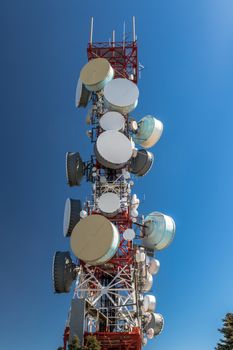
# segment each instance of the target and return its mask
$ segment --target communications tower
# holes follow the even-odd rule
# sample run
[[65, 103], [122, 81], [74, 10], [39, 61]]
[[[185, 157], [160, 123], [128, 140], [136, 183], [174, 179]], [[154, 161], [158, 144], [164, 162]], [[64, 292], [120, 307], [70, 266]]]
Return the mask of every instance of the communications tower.
[[154, 159], [153, 153], [147, 150], [157, 143], [163, 131], [163, 123], [150, 114], [137, 121], [131, 114], [138, 104], [139, 92], [137, 85], [139, 67], [137, 42], [135, 30], [135, 18], [133, 17], [132, 41], [126, 40], [124, 33], [122, 42], [116, 41], [114, 30], [111, 41], [105, 42], [93, 42], [93, 17], [91, 21], [90, 40], [87, 49], [88, 62], [81, 70], [76, 92], [76, 108], [90, 108], [86, 120], [89, 127], [87, 134], [93, 146], [93, 151], [88, 161], [83, 161], [79, 152], [67, 152], [66, 157], [66, 173], [69, 186], [80, 186], [83, 179], [91, 183], [92, 191], [90, 198], [84, 203], [77, 199], [68, 198], [65, 205], [63, 235], [69, 239], [73, 258], [68, 251], [58, 251], [54, 254], [53, 265], [53, 279], [55, 293], [69, 293], [74, 282], [75, 286], [64, 334], [64, 350], [70, 345], [76, 335], [84, 347], [88, 335], [94, 335], [100, 343], [102, 350], [139, 350], [151, 339], [158, 335], [162, 330], [164, 322], [162, 315], [156, 312], [156, 297], [148, 293], [152, 287], [153, 277], [159, 270], [159, 261], [154, 257], [156, 252], [163, 249], [173, 240], [175, 232], [175, 224], [172, 218], [159, 212], [153, 212], [145, 217], [138, 212], [140, 201], [133, 190], [134, 178], [145, 176], [152, 167]]

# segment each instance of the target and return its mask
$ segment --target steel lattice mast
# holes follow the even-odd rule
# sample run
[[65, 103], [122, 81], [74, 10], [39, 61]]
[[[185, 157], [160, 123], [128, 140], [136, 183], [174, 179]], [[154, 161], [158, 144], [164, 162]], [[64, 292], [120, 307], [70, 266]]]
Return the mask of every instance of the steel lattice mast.
[[[163, 128], [162, 123], [152, 116], [147, 116], [138, 122], [131, 117], [131, 111], [136, 107], [138, 100], [138, 56], [135, 29], [135, 20], [133, 16], [133, 41], [125, 41], [125, 32], [122, 41], [115, 41], [115, 31], [111, 42], [93, 42], [93, 17], [91, 21], [90, 41], [87, 48], [88, 64], [82, 69], [76, 93], [76, 107], [85, 107], [90, 104], [91, 108], [86, 121], [90, 128], [88, 135], [93, 145], [93, 153], [89, 161], [84, 162], [78, 152], [68, 152], [66, 159], [68, 185], [79, 186], [83, 177], [92, 184], [92, 197], [83, 204], [78, 200], [68, 199], [65, 206], [64, 225], [64, 235], [71, 238], [71, 248], [78, 261], [73, 263], [69, 252], [55, 252], [53, 266], [53, 274], [55, 293], [69, 292], [73, 281], [75, 280], [75, 289], [64, 334], [64, 350], [76, 334], [84, 345], [88, 335], [94, 335], [101, 344], [101, 349], [140, 350], [146, 343], [146, 338], [150, 339], [159, 334], [163, 327], [163, 319], [160, 314], [154, 313], [156, 300], [153, 295], [145, 295], [152, 287], [153, 279], [152, 274], [158, 273], [159, 261], [153, 258], [155, 251], [165, 248], [173, 238], [175, 231], [175, 225], [173, 219], [156, 211], [145, 218], [137, 212], [140, 201], [132, 191], [134, 183], [132, 177], [144, 176], [150, 169], [153, 163], [153, 154], [145, 149], [152, 146], [159, 140]], [[144, 148], [136, 149], [135, 142]], [[112, 238], [107, 243], [109, 234]], [[128, 159], [125, 153], [129, 153]]]

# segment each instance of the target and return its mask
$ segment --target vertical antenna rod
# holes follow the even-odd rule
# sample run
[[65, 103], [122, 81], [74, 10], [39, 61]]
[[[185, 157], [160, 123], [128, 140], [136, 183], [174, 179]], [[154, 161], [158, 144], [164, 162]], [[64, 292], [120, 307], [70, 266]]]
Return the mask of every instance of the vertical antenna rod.
[[[115, 30], [113, 30], [112, 35], [112, 46], [114, 49], [115, 45]], [[112, 54], [114, 58], [115, 55], [115, 52], [113, 50]]]
[[135, 16], [133, 16], [132, 19], [133, 33], [133, 42], [137, 41], [136, 40], [136, 36], [135, 23]]
[[91, 18], [91, 22], [90, 31], [90, 43], [92, 46], [93, 36], [93, 24], [94, 20], [92, 16]]
[[126, 29], [125, 22], [124, 20], [123, 27], [123, 51], [125, 47], [125, 41], [126, 37], [125, 39], [126, 35]]
[[112, 46], [115, 47], [115, 30], [113, 30], [112, 35]]

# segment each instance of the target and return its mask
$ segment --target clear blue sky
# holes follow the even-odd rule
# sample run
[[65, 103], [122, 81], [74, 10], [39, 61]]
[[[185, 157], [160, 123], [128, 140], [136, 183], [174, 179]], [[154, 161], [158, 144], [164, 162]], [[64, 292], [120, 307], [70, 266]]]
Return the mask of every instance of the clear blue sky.
[[31, 1], [1, 0], [0, 17], [1, 53], [0, 57], [1, 79], [1, 222], [1, 260], [0, 269], [1, 287], [0, 348], [6, 350], [15, 347], [20, 350], [53, 350], [60, 344], [71, 295], [53, 295], [51, 280], [51, 267], [53, 252], [57, 250], [66, 250], [70, 244], [62, 236], [63, 211], [65, 199], [69, 197], [85, 199], [87, 185], [73, 190], [66, 186], [64, 162], [65, 151], [80, 151], [87, 160], [91, 149], [85, 134], [85, 111], [75, 110], [74, 103], [75, 88], [80, 70], [86, 60], [86, 45], [88, 40], [90, 16], [95, 15], [94, 40], [108, 40], [112, 29], [116, 29], [117, 40], [121, 39], [123, 21], [126, 20], [129, 32], [131, 16], [136, 15], [140, 62], [145, 66], [139, 85], [140, 93], [139, 104], [133, 115], [140, 118], [147, 114], [156, 114], [164, 122], [164, 132], [161, 140], [152, 150], [156, 156], [154, 167], [146, 177], [137, 181], [137, 192], [141, 199], [145, 193], [145, 200], [140, 209], [140, 214], [147, 214], [155, 209], [174, 216], [177, 226], [177, 234], [174, 242], [167, 250], [158, 254], [161, 264], [161, 270], [155, 281], [153, 290], [158, 300], [158, 311], [164, 315], [166, 323], [164, 333], [146, 346], [147, 350], [213, 350], [219, 336], [217, 330], [225, 313], [233, 309], [232, 251], [233, 173], [232, 155], [233, 143], [233, 4], [232, 0], [149, 0], [143, 1], [71, 0]]

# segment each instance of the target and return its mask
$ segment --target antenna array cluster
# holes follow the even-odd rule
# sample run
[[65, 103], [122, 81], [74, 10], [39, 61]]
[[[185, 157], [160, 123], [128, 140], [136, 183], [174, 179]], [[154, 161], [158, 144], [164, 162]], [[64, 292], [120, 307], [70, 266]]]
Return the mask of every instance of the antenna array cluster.
[[92, 104], [86, 119], [89, 128], [87, 135], [93, 144], [93, 152], [89, 161], [84, 162], [79, 152], [68, 152], [66, 156], [66, 165], [67, 181], [70, 186], [80, 186], [82, 179], [90, 182], [92, 186], [92, 195], [83, 205], [80, 200], [70, 198], [66, 200], [64, 218], [64, 235], [70, 239], [71, 250], [76, 259], [73, 263], [70, 252], [57, 251], [54, 256], [53, 267], [54, 288], [56, 293], [68, 293], [74, 281], [75, 288], [64, 335], [64, 350], [76, 335], [84, 345], [87, 335], [94, 334], [100, 342], [102, 349], [139, 349], [162, 331], [164, 322], [162, 315], [156, 312], [156, 297], [148, 292], [152, 289], [154, 275], [158, 272], [160, 264], [154, 256], [156, 252], [168, 246], [175, 234], [175, 223], [171, 217], [155, 211], [145, 217], [139, 214], [140, 199], [133, 192], [134, 178], [145, 176], [152, 167], [154, 159], [153, 153], [147, 150], [159, 142], [163, 129], [163, 123], [149, 114], [138, 121], [131, 114], [138, 104], [139, 94], [137, 84], [138, 70], [137, 47], [135, 28], [135, 19], [133, 18], [133, 41], [115, 42], [115, 32], [111, 43], [93, 43], [93, 18], [91, 22], [90, 42], [87, 49], [88, 61], [81, 71], [76, 93], [76, 107], [80, 108]]

